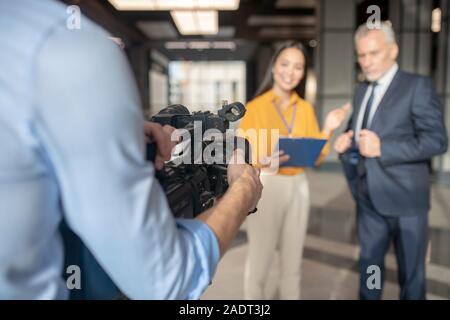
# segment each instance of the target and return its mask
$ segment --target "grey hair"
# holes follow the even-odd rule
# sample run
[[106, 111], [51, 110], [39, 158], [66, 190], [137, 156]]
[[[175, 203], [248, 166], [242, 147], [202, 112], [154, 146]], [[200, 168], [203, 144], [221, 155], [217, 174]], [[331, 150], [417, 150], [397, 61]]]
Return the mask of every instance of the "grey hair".
[[392, 27], [392, 23], [389, 21], [383, 21], [378, 24], [372, 28], [368, 26], [368, 23], [365, 23], [359, 26], [355, 33], [354, 39], [355, 43], [356, 44], [359, 39], [367, 35], [370, 31], [375, 30], [380, 30], [384, 33], [386, 42], [392, 44], [396, 43], [396, 38], [395, 33]]

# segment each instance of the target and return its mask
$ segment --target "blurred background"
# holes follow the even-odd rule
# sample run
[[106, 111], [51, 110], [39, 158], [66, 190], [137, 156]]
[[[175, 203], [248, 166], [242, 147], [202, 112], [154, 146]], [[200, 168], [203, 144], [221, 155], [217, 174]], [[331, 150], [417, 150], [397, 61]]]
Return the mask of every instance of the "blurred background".
[[[321, 123], [328, 111], [351, 100], [353, 89], [362, 78], [356, 60], [353, 42], [353, 34], [357, 26], [365, 22], [373, 12], [367, 13], [367, 8], [372, 5], [378, 6], [382, 20], [391, 20], [400, 47], [399, 66], [404, 70], [432, 77], [445, 108], [446, 126], [450, 129], [450, 0], [190, 0], [62, 0], [66, 5], [78, 5], [81, 12], [108, 30], [127, 55], [134, 71], [145, 113], [152, 115], [169, 104], [180, 103], [192, 110], [208, 110], [215, 112], [221, 105], [222, 100], [246, 102], [252, 99], [268, 65], [275, 46], [278, 42], [289, 39], [300, 40], [309, 50], [307, 82], [300, 94], [314, 105]], [[312, 200], [312, 208], [305, 251], [303, 290], [304, 299], [356, 299], [358, 285], [356, 257], [358, 248], [355, 233], [355, 208], [344, 181], [336, 154], [332, 152], [319, 169], [309, 171]], [[450, 151], [443, 156], [433, 159], [433, 206], [430, 216], [430, 241], [428, 277], [429, 298], [450, 299]], [[242, 277], [246, 246], [245, 225], [236, 240], [235, 247], [228, 252], [220, 266], [213, 284], [205, 294], [204, 299], [242, 299]], [[395, 265], [391, 252], [387, 259], [388, 271], [385, 298], [398, 298]], [[276, 262], [272, 276], [276, 276]]]

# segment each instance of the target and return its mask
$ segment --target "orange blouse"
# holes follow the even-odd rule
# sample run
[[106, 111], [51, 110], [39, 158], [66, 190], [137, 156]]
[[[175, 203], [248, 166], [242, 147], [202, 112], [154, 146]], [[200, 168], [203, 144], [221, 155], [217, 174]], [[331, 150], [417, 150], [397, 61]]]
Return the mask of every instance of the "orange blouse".
[[[271, 89], [247, 103], [246, 112], [240, 123], [239, 128], [245, 131], [237, 133], [248, 139], [252, 150], [252, 161], [253, 165], [262, 166], [259, 160], [262, 155], [270, 155], [277, 142], [272, 139], [270, 132], [271, 129], [279, 129], [279, 136], [288, 136], [288, 130], [276, 109], [274, 103], [278, 99]], [[293, 92], [288, 106], [285, 110], [281, 111], [287, 123], [291, 124], [295, 104], [297, 108], [292, 130], [292, 137], [316, 138], [321, 139], [330, 139], [320, 131], [313, 106], [305, 100], [299, 97], [297, 93]], [[300, 167], [281, 167], [277, 173], [281, 175], [296, 175], [304, 172], [304, 168]], [[318, 165], [328, 153], [330, 146], [329, 141], [324, 147], [317, 163]], [[247, 129], [256, 129], [257, 135], [248, 134]], [[259, 132], [260, 129], [267, 129], [268, 133], [265, 135]]]

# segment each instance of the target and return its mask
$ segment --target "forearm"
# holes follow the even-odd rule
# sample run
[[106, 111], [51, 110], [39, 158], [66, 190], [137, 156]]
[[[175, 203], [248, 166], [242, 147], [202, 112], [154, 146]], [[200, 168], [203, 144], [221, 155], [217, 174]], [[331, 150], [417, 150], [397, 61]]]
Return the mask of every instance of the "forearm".
[[327, 141], [320, 154], [319, 157], [316, 162], [316, 166], [320, 165], [329, 153], [330, 149], [330, 142], [332, 134], [332, 132], [330, 132], [323, 130], [321, 133], [321, 139], [326, 139]]
[[229, 247], [232, 241], [235, 237], [241, 225], [245, 219], [248, 213], [250, 205], [248, 199], [252, 197], [247, 196], [248, 192], [251, 192], [251, 188], [246, 187], [243, 183], [237, 182], [232, 184], [224, 196], [217, 202], [215, 206], [196, 217], [208, 225], [214, 233], [216, 235], [219, 245], [221, 256], [223, 256]]
[[325, 128], [321, 131], [321, 135], [323, 139], [330, 139], [333, 133], [333, 130], [332, 130]]

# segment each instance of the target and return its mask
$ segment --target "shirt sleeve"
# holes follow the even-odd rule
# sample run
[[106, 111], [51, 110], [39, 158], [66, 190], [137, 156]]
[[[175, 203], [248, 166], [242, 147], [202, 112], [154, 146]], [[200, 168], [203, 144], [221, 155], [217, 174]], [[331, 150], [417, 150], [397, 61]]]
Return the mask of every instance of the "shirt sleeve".
[[131, 299], [198, 299], [211, 282], [220, 256], [216, 237], [207, 225], [197, 220], [174, 220], [161, 187], [154, 177], [154, 166], [144, 158], [145, 144], [143, 130], [144, 120], [135, 83], [124, 54], [105, 32], [85, 19], [80, 30], [67, 30], [64, 23], [52, 30], [44, 40], [36, 58], [33, 76], [36, 90], [34, 117], [30, 124], [41, 143], [41, 152], [59, 186], [61, 202], [68, 224], [77, 233], [118, 287]]

